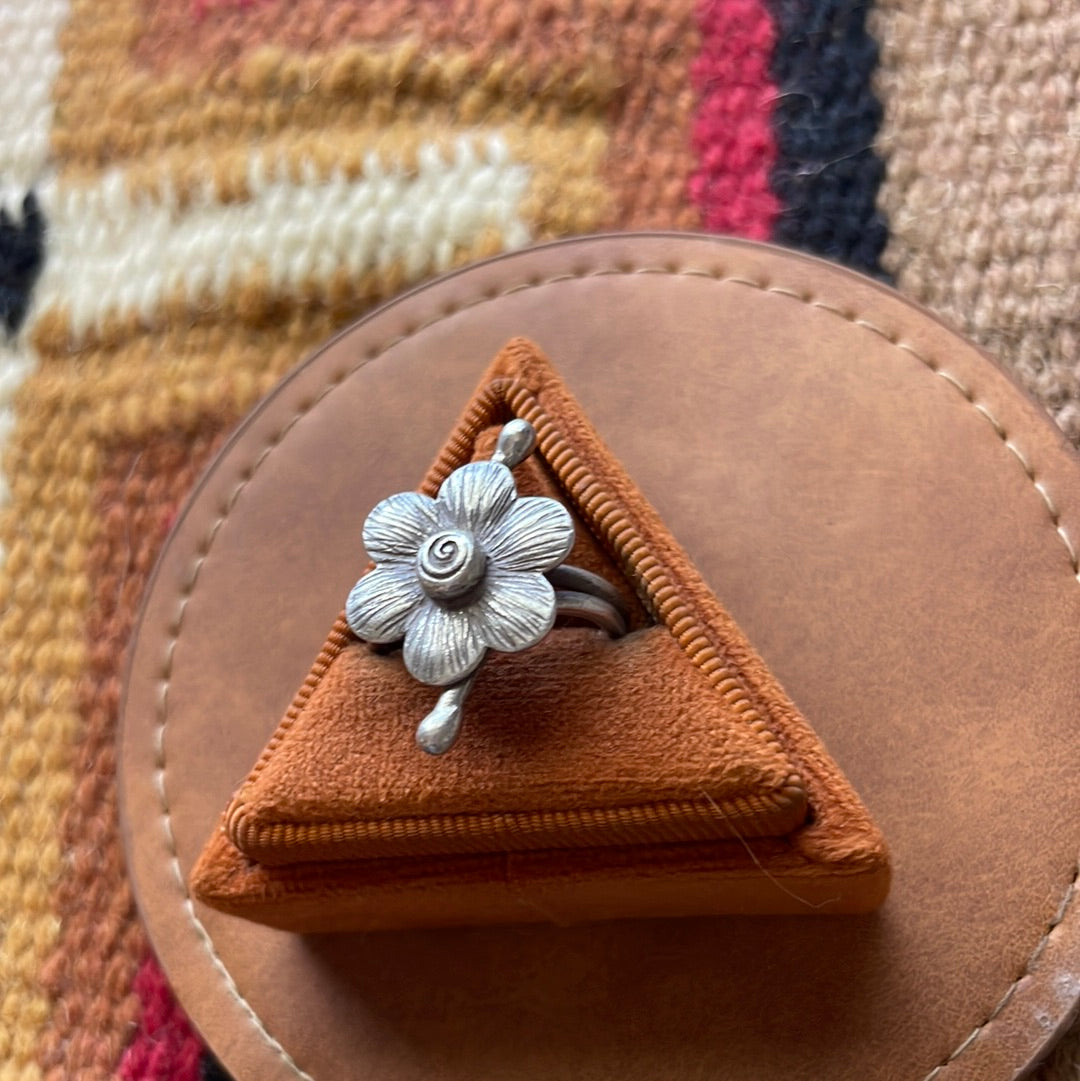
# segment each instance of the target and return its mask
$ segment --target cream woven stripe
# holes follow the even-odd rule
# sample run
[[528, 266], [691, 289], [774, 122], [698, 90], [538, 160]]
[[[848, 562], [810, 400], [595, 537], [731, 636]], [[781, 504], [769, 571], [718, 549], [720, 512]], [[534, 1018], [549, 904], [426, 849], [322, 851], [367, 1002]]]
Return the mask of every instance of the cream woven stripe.
[[872, 30], [882, 50], [877, 89], [887, 112], [879, 140], [888, 168], [879, 203], [889, 219], [891, 238], [885, 260], [902, 291], [940, 313], [1009, 366], [1050, 411], [1073, 440], [1080, 443], [1080, 2], [1072, 0], [878, 0], [873, 10]]
[[451, 267], [462, 250], [471, 248], [487, 233], [498, 237], [498, 248], [517, 248], [531, 241], [531, 232], [519, 212], [531, 180], [531, 168], [514, 159], [501, 134], [458, 135], [449, 145], [421, 144], [410, 169], [370, 153], [355, 180], [338, 171], [296, 182], [285, 167], [254, 151], [248, 156], [245, 201], [222, 202], [210, 181], [181, 206], [167, 177], [153, 196], [132, 190], [123, 170], [111, 170], [85, 184], [53, 181], [39, 193], [49, 222], [47, 262], [36, 292], [37, 310], [65, 310], [75, 339], [112, 317], [137, 314], [148, 327], [160, 323], [162, 301], [219, 302], [230, 288], [258, 277], [272, 293], [288, 294], [302, 286], [322, 288], [343, 272], [352, 280], [399, 263], [408, 282]]
[[7, 2], [0, 4], [0, 123], [0, 193], [6, 196], [13, 192], [20, 198], [25, 190], [38, 182], [49, 157], [49, 139], [53, 113], [52, 88], [61, 64], [56, 34], [68, 15], [68, 0], [34, 0], [25, 3]]

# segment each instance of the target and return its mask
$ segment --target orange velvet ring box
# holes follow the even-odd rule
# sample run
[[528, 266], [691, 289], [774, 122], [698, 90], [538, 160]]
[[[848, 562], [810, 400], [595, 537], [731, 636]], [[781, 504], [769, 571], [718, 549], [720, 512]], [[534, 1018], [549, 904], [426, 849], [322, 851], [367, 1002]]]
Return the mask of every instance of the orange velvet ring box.
[[865, 912], [879, 906], [888, 891], [889, 867], [883, 838], [835, 763], [650, 505], [602, 442], [552, 366], [534, 345], [518, 338], [501, 350], [419, 490], [434, 496], [449, 472], [471, 460], [490, 458], [499, 428], [515, 415], [531, 422], [538, 435], [537, 451], [513, 471], [519, 493], [559, 498], [573, 515], [578, 536], [568, 561], [602, 576], [619, 589], [631, 611], [631, 632], [617, 640], [596, 629], [560, 624], [537, 646], [517, 654], [493, 654], [479, 672], [459, 742], [443, 757], [426, 756], [413, 741], [416, 724], [433, 706], [439, 691], [411, 678], [399, 655], [358, 640], [339, 617], [283, 720], [231, 803], [192, 873], [195, 897], [224, 912], [300, 932], [690, 915]]

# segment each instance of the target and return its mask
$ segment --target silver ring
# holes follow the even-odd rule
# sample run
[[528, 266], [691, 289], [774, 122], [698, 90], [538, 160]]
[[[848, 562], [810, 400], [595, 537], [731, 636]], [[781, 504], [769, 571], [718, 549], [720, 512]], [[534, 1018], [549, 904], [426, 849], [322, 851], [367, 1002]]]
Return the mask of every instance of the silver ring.
[[464, 464], [445, 479], [436, 498], [413, 492], [398, 493], [377, 504], [362, 528], [364, 545], [375, 566], [352, 588], [345, 606], [346, 619], [356, 637], [374, 644], [402, 643], [403, 662], [412, 676], [422, 683], [445, 688], [433, 710], [421, 722], [415, 735], [420, 748], [432, 754], [446, 753], [458, 737], [465, 703], [487, 651], [518, 652], [539, 643], [561, 615], [591, 623], [616, 638], [626, 633], [628, 616], [620, 593], [599, 575], [563, 563], [576, 538], [571, 514], [559, 501], [544, 497], [518, 497], [511, 470], [534, 450], [537, 434], [528, 422], [515, 418], [502, 428], [491, 461]]

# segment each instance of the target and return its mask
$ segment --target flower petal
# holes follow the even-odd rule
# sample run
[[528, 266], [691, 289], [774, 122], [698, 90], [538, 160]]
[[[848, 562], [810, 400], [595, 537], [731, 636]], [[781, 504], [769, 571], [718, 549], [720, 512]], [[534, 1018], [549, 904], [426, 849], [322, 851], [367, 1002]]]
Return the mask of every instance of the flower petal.
[[516, 499], [516, 488], [510, 470], [502, 464], [486, 461], [466, 464], [453, 472], [442, 485], [437, 500], [443, 525], [476, 532], [483, 526], [495, 523], [504, 516]]
[[346, 620], [356, 636], [371, 643], [384, 643], [395, 642], [404, 636], [409, 616], [422, 599], [423, 592], [412, 568], [391, 564], [376, 567], [359, 580], [348, 596], [345, 609]]
[[489, 647], [506, 652], [513, 652], [528, 648], [540, 640], [553, 627], [556, 616], [556, 599], [553, 587], [542, 574], [530, 572], [509, 572], [494, 570], [486, 578], [484, 591], [473, 607], [472, 616], [478, 631]]
[[569, 511], [558, 501], [544, 497], [525, 497], [517, 500], [511, 509], [500, 521], [483, 531], [480, 538], [491, 561], [499, 568], [520, 571], [544, 571], [552, 569], [564, 560], [571, 550], [574, 540], [574, 525]]
[[427, 496], [412, 492], [394, 494], [377, 504], [363, 524], [363, 542], [368, 555], [377, 563], [413, 560], [422, 542], [439, 526], [434, 500]]
[[485, 645], [472, 620], [468, 609], [448, 609], [431, 600], [425, 600], [414, 613], [407, 626], [403, 654], [406, 667], [415, 678], [427, 684], [442, 686], [459, 682], [472, 672], [480, 663], [485, 653]]

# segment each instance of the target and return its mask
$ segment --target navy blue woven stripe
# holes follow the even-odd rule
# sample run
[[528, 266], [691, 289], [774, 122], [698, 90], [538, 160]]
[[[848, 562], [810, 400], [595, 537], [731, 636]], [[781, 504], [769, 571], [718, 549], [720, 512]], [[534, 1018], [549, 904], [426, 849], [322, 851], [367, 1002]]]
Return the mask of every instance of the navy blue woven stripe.
[[10, 335], [18, 330], [28, 310], [32, 289], [44, 262], [45, 219], [34, 193], [30, 191], [22, 201], [22, 221], [15, 221], [5, 208], [0, 207], [0, 321]]
[[885, 277], [879, 262], [887, 240], [887, 226], [875, 203], [884, 175], [884, 164], [872, 148], [883, 111], [870, 85], [878, 60], [878, 48], [866, 29], [869, 0], [768, 0], [777, 35], [771, 72], [779, 94], [774, 116], [778, 155], [771, 182], [783, 206], [775, 226], [773, 240], [826, 257], [878, 277]]
[[200, 1073], [202, 1081], [232, 1081], [231, 1077], [210, 1051], [206, 1050], [203, 1054], [200, 1063]]

